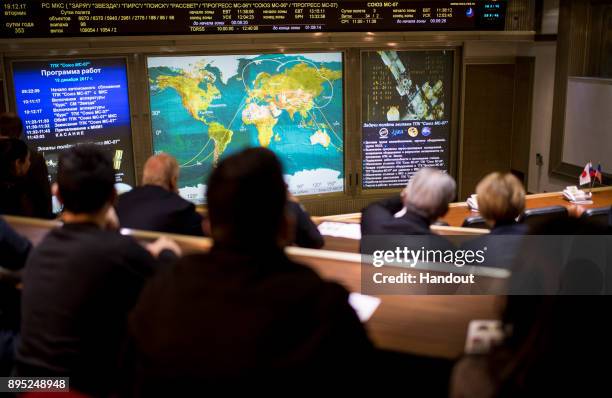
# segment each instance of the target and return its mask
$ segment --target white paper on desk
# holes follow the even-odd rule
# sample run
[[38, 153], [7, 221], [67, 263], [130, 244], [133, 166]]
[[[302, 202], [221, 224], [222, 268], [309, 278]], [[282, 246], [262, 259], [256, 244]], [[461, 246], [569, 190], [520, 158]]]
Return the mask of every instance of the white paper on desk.
[[364, 295], [357, 293], [350, 293], [349, 298], [349, 303], [356, 312], [361, 322], [364, 323], [368, 321], [372, 316], [380, 304], [381, 303], [381, 299], [371, 296]]
[[325, 236], [342, 237], [340, 238], [354, 239], [358, 240], [361, 239], [361, 232], [359, 224], [352, 223], [348, 223], [332, 222], [327, 221], [322, 223], [317, 227], [320, 233]]

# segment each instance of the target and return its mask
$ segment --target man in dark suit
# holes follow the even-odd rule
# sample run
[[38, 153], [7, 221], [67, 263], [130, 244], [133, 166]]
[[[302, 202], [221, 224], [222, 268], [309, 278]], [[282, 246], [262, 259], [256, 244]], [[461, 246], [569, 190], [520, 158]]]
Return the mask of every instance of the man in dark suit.
[[423, 168], [413, 175], [400, 197], [391, 198], [371, 204], [362, 211], [361, 227], [362, 235], [428, 235], [433, 234], [430, 228], [431, 224], [447, 213], [450, 201], [455, 197], [456, 184], [452, 177], [438, 170], [430, 168]]
[[[28, 214], [21, 214], [26, 216], [49, 219], [53, 217], [50, 184], [47, 166], [43, 155], [31, 149], [30, 152], [30, 162], [31, 164], [25, 179], [24, 185], [29, 203], [29, 209]], [[20, 139], [23, 129], [23, 125], [21, 119], [13, 113], [5, 113], [0, 115], [0, 139]]]
[[37, 376], [53, 376], [70, 377], [70, 388], [95, 396], [108, 396], [118, 379], [117, 364], [127, 325], [127, 315], [135, 303], [145, 281], [160, 264], [154, 257], [170, 261], [177, 259], [172, 251], [180, 253], [175, 243], [164, 238], [145, 248], [133, 239], [108, 228], [108, 213], [115, 198], [115, 173], [112, 162], [97, 146], [82, 145], [72, 148], [62, 154], [59, 159], [57, 196], [64, 207], [63, 226], [52, 230], [30, 254], [23, 273], [21, 333], [16, 356], [16, 372], [20, 377]]
[[203, 218], [196, 210], [194, 204], [182, 198], [178, 193], [179, 166], [175, 158], [167, 154], [163, 153], [150, 157], [145, 164], [143, 175], [143, 185], [119, 196], [116, 206], [116, 211], [122, 227], [187, 235], [203, 236]]
[[348, 301], [348, 292], [338, 284], [324, 281], [312, 270], [289, 259], [284, 252], [292, 226], [286, 210], [287, 194], [279, 161], [271, 151], [263, 148], [252, 148], [224, 159], [213, 172], [208, 183], [207, 195], [212, 236], [215, 243], [210, 253], [193, 255], [183, 258], [174, 268], [159, 274], [146, 287], [130, 317], [130, 327], [134, 360], [128, 368], [134, 371], [131, 395], [186, 395], [194, 391], [215, 391], [222, 388], [225, 395], [236, 389], [275, 391], [289, 384], [294, 388], [311, 388], [330, 382], [345, 389], [359, 379], [370, 360], [372, 348], [364, 329]]

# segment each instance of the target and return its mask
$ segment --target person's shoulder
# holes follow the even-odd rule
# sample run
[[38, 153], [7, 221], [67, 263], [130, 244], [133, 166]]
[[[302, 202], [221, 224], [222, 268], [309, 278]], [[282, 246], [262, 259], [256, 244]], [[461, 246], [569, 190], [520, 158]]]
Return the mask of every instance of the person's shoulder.
[[171, 296], [176, 300], [179, 295], [173, 294], [169, 295], [159, 293], [163, 291], [175, 290], [182, 291], [186, 282], [191, 283], [196, 279], [205, 284], [211, 281], [211, 278], [207, 278], [200, 274], [208, 271], [209, 259], [208, 253], [198, 253], [184, 256], [176, 261], [172, 266], [160, 267], [147, 284], [143, 296], [146, 302], [152, 304]]
[[193, 203], [185, 199], [179, 194], [175, 192], [168, 192], [168, 194], [167, 199], [173, 203], [174, 203], [176, 207], [181, 209], [184, 210], [192, 211], [196, 212], [195, 206]]
[[306, 265], [288, 259], [286, 266], [287, 271], [284, 275], [284, 277], [292, 280], [292, 283], [296, 288], [300, 286], [305, 289], [317, 291], [321, 298], [344, 298], [348, 297], [348, 292], [341, 284], [323, 279], [320, 275], [311, 268]]
[[128, 202], [134, 198], [138, 198], [138, 197], [143, 195], [144, 193], [144, 187], [140, 186], [137, 186], [132, 188], [132, 189], [128, 191], [123, 193], [117, 197], [117, 203], [123, 203]]
[[[77, 231], [71, 232], [78, 240], [82, 242], [81, 248], [86, 251], [92, 254], [92, 256], [97, 255], [108, 257], [120, 255], [125, 255], [136, 252], [141, 253], [146, 251], [138, 241], [131, 236], [122, 234], [116, 230], [99, 229], [89, 229], [82, 231]], [[55, 233], [60, 237], [63, 232], [60, 227]]]

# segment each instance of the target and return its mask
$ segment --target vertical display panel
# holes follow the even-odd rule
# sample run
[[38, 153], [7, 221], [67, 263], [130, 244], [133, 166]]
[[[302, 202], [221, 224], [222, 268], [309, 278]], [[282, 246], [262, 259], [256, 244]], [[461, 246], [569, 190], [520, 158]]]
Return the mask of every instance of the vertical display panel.
[[79, 144], [97, 144], [112, 157], [116, 171], [116, 180], [119, 185], [119, 189], [127, 189], [135, 184], [130, 112], [126, 60], [122, 58], [95, 59], [73, 59], [45, 61], [16, 61], [12, 63], [12, 73], [17, 113], [24, 122], [24, 137], [31, 147], [44, 155], [49, 171], [51, 183], [55, 180], [59, 155], [62, 151]]
[[285, 179], [290, 191], [295, 195], [318, 194], [344, 191], [343, 63], [342, 53], [333, 53], [219, 55], [203, 56], [151, 57], [147, 60], [154, 153], [166, 152], [176, 157], [180, 166], [179, 190], [181, 195], [197, 204], [204, 203], [207, 180], [213, 168], [223, 157], [247, 147], [260, 146], [267, 147], [276, 153], [283, 164]]
[[394, 188], [404, 186], [412, 174], [423, 167], [434, 167], [445, 171], [449, 171], [450, 147], [452, 85], [454, 52], [449, 50], [407, 51], [386, 50], [362, 52], [362, 189]]

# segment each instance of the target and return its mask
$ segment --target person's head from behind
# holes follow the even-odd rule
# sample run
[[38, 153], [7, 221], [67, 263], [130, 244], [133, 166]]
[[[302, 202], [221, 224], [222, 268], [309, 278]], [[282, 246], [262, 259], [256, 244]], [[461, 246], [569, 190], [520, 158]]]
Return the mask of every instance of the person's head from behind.
[[208, 182], [207, 195], [211, 233], [216, 245], [237, 248], [265, 250], [274, 247], [280, 247], [286, 242], [290, 229], [286, 212], [287, 191], [282, 172], [282, 166], [272, 151], [262, 148], [251, 148], [228, 157], [221, 161], [212, 173]]
[[0, 116], [0, 138], [12, 138], [17, 139], [21, 136], [23, 128], [23, 124], [20, 118], [16, 114], [12, 113], [2, 113]]
[[92, 215], [105, 214], [114, 201], [116, 196], [115, 185], [115, 173], [112, 160], [109, 156], [95, 145], [81, 145], [69, 149], [61, 154], [59, 158], [57, 181], [57, 194], [59, 201], [63, 204], [65, 212], [83, 215]]
[[437, 169], [431, 168], [422, 168], [411, 177], [406, 187], [402, 192], [402, 199], [404, 206], [410, 210], [417, 211], [433, 222], [447, 213], [449, 204], [455, 198], [456, 184], [453, 178], [449, 175]]
[[3, 180], [7, 180], [21, 177], [27, 174], [30, 167], [30, 151], [26, 144], [19, 139], [8, 139], [0, 140], [0, 178]]
[[153, 185], [161, 187], [170, 192], [178, 192], [179, 165], [174, 157], [166, 153], [162, 153], [151, 157], [145, 163], [143, 175], [143, 185]]
[[504, 173], [494, 172], [484, 177], [477, 186], [476, 191], [479, 210], [482, 217], [491, 225], [511, 223], [524, 211], [525, 205], [525, 191], [520, 181], [513, 175], [509, 173]]

